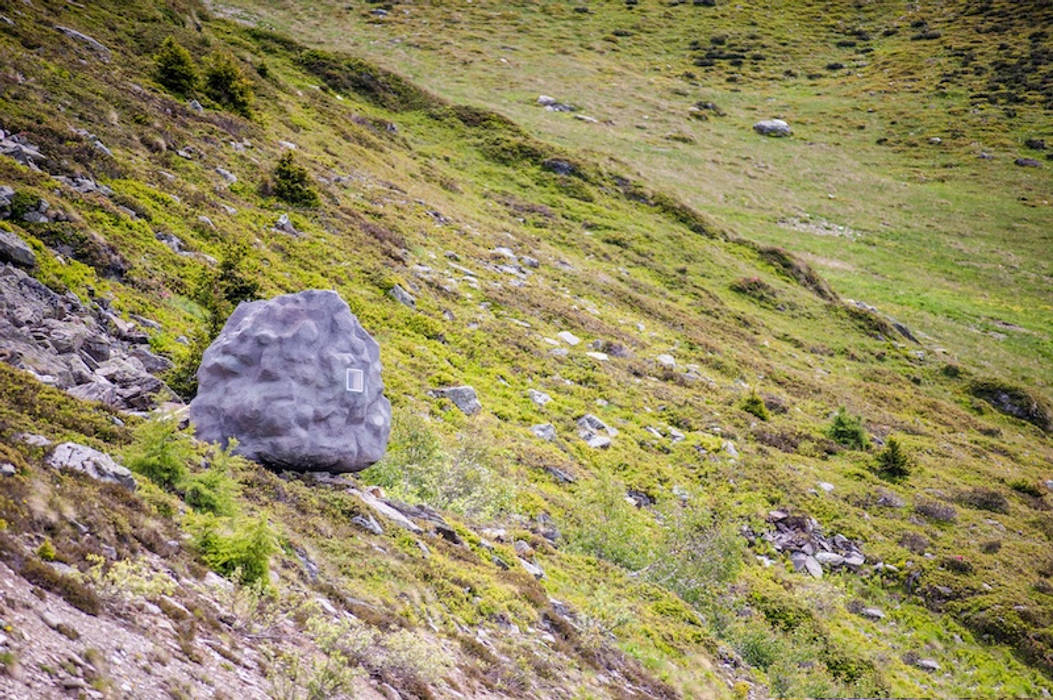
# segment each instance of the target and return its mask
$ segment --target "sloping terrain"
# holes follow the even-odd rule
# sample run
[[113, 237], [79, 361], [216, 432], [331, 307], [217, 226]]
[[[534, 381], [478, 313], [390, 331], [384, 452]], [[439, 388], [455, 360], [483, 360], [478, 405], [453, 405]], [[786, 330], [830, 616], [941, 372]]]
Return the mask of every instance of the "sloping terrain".
[[[0, 166], [5, 334], [0, 396], [3, 621], [1, 689], [17, 698], [69, 694], [151, 697], [488, 697], [1043, 696], [1053, 687], [1052, 450], [1049, 169], [1022, 141], [1049, 137], [1048, 36], [1018, 31], [1049, 16], [1048, 4], [938, 5], [922, 18], [891, 2], [821, 13], [812, 2], [778, 10], [685, 3], [562, 3], [202, 5], [176, 2], [4, 6], [0, 19]], [[355, 478], [280, 474], [193, 442], [176, 422], [146, 415], [152, 404], [192, 398], [199, 355], [238, 301], [311, 288], [336, 289], [379, 343], [395, 425], [387, 457]], [[54, 445], [68, 440], [105, 452], [136, 471], [136, 491], [51, 467]], [[749, 127], [768, 115], [790, 120], [792, 139], [764, 139]], [[468, 416], [444, 387], [473, 386], [482, 410]], [[18, 298], [28, 288], [63, 310], [49, 317]], [[542, 92], [578, 111], [549, 111], [536, 103]], [[1025, 36], [1003, 49], [992, 36]]]

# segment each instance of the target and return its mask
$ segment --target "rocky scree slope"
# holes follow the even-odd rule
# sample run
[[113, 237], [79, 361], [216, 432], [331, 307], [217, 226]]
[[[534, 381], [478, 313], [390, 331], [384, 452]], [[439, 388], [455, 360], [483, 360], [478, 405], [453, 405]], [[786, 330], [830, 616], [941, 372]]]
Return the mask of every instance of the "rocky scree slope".
[[[353, 55], [308, 49], [282, 35], [214, 19], [197, 4], [97, 5], [87, 8], [17, 8], [0, 27], [10, 66], [0, 75], [5, 136], [15, 157], [0, 157], [8, 204], [0, 227], [21, 251], [4, 262], [5, 280], [66, 300], [61, 321], [105, 340], [120, 360], [191, 397], [186, 372], [237, 300], [314, 288], [335, 288], [379, 342], [396, 426], [387, 458], [355, 479], [279, 475], [191, 441], [175, 422], [137, 417], [129, 405], [86, 402], [65, 386], [59, 324], [11, 322], [18, 345], [0, 368], [5, 582], [4, 686], [17, 695], [67, 687], [89, 694], [190, 694], [393, 693], [408, 696], [634, 696], [1041, 695], [1049, 686], [1049, 408], [1041, 393], [977, 373], [969, 360], [912, 340], [879, 311], [841, 299], [808, 265], [782, 249], [750, 243], [629, 173], [623, 163], [542, 142], [499, 113], [453, 104]], [[47, 466], [55, 445], [66, 440], [102, 451], [134, 468], [136, 490]], [[198, 82], [181, 95], [161, 85], [156, 60], [169, 36], [189, 49], [192, 69], [235, 77], [242, 100]], [[877, 456], [894, 437], [911, 458], [907, 478], [883, 476]], [[142, 334], [175, 368], [131, 363]], [[81, 629], [95, 616], [130, 636], [110, 643]]]

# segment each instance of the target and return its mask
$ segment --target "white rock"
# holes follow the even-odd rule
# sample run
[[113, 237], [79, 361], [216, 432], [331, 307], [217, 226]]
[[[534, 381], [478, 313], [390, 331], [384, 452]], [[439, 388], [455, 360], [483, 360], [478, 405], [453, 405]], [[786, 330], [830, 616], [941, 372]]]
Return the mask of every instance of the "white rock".
[[128, 469], [118, 464], [107, 455], [89, 447], [72, 442], [66, 442], [58, 445], [46, 459], [45, 463], [52, 468], [79, 472], [97, 480], [116, 483], [133, 490], [137, 487], [134, 477]]
[[586, 355], [591, 358], [601, 362], [605, 362], [609, 359], [607, 354], [602, 352], [594, 351], [586, 352]]
[[828, 482], [820, 481], [818, 484], [819, 488], [823, 490], [824, 492], [829, 493], [835, 489], [834, 485]]
[[562, 331], [557, 334], [558, 338], [567, 344], [571, 346], [576, 346], [581, 342], [579, 338], [572, 333], [568, 331]]
[[675, 358], [668, 354], [660, 354], [655, 358], [658, 363], [665, 368], [670, 369], [674, 369], [676, 365]]
[[556, 431], [553, 425], [548, 423], [534, 425], [530, 429], [532, 433], [539, 438], [550, 442], [555, 440], [557, 436]]

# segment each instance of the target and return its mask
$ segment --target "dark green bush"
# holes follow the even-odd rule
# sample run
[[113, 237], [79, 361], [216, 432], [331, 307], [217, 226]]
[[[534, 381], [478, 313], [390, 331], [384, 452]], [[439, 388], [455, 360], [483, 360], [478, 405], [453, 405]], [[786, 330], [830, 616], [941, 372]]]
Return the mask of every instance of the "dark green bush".
[[891, 480], [902, 479], [910, 475], [910, 460], [903, 451], [898, 441], [893, 437], [889, 437], [885, 447], [876, 457], [876, 465], [878, 473], [883, 477]]
[[867, 449], [869, 442], [866, 432], [862, 425], [861, 417], [848, 414], [843, 406], [838, 411], [827, 431], [827, 436], [836, 442], [852, 449]]
[[199, 79], [198, 73], [190, 54], [185, 48], [169, 36], [164, 41], [154, 57], [155, 67], [155, 77], [160, 84], [173, 93], [182, 96], [190, 94], [197, 86]]
[[234, 516], [237, 510], [236, 499], [238, 492], [238, 483], [232, 478], [231, 469], [232, 452], [237, 442], [232, 439], [226, 450], [215, 449], [209, 468], [204, 471], [188, 476], [183, 489], [186, 504], [200, 512], [223, 516]]
[[286, 151], [279, 159], [272, 173], [273, 185], [273, 194], [280, 199], [295, 206], [313, 207], [319, 204], [318, 194], [314, 191], [310, 177], [306, 169], [295, 162], [292, 152]]
[[1017, 479], [1010, 483], [1010, 488], [1019, 493], [1039, 498], [1043, 496], [1042, 490], [1034, 483], [1025, 479]]
[[974, 508], [993, 512], [1008, 513], [1009, 509], [1009, 503], [1005, 496], [997, 491], [987, 488], [978, 487], [967, 491], [963, 491], [958, 494], [957, 500], [964, 505]]
[[217, 52], [208, 57], [204, 74], [203, 87], [205, 94], [217, 103], [245, 117], [250, 117], [253, 98], [253, 89], [251, 83], [243, 74], [233, 58], [229, 54]]

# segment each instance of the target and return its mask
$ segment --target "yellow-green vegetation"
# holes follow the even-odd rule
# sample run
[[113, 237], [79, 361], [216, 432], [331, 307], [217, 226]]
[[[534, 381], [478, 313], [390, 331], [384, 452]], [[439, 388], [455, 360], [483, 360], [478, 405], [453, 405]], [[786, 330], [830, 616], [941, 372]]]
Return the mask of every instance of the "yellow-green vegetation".
[[[454, 668], [466, 694], [615, 696], [628, 683], [643, 697], [747, 696], [756, 685], [778, 696], [1038, 697], [1053, 684], [1051, 478], [1050, 169], [1013, 166], [1025, 138], [1048, 134], [1048, 104], [998, 63], [1014, 52], [974, 30], [1000, 11], [1008, 33], [1028, 23], [998, 0], [968, 14], [950, 2], [936, 5], [596, 3], [401, 3], [380, 14], [372, 3], [116, 2], [24, 6], [0, 32], [11, 80], [0, 81], [0, 128], [20, 134], [47, 156], [39, 172], [0, 156], [0, 183], [12, 186], [21, 212], [45, 197], [68, 221], [3, 223], [32, 246], [44, 285], [159, 322], [150, 346], [178, 363], [167, 379], [185, 399], [193, 395], [196, 362], [237, 302], [315, 287], [336, 289], [379, 343], [395, 425], [387, 457], [357, 477], [357, 487], [380, 486], [388, 498], [438, 509], [449, 533], [412, 533], [376, 514], [345, 486], [275, 473], [196, 442], [172, 420], [141, 420], [76, 400], [0, 363], [0, 460], [17, 467], [0, 496], [0, 557], [26, 578], [89, 612], [100, 613], [121, 581], [141, 596], [168, 589], [140, 568], [147, 552], [198, 580], [208, 567], [238, 583], [231, 594], [285, 616], [323, 652], [315, 659], [265, 649], [275, 694], [340, 692], [364, 673], [421, 697], [440, 696]], [[773, 509], [813, 517], [824, 532], [860, 542], [867, 563], [808, 577], [761, 536]], [[119, 457], [140, 479], [135, 493], [43, 467], [44, 450], [15, 438], [25, 432], [85, 443]], [[468, 418], [430, 389], [470, 383], [484, 408]], [[54, 24], [77, 26], [115, 54], [108, 64], [53, 32]], [[577, 420], [589, 412], [617, 431], [605, 450], [579, 439]], [[103, 566], [69, 521], [72, 517], [117, 551], [117, 562]], [[764, 140], [749, 127], [767, 116], [787, 117], [793, 138]], [[115, 194], [79, 194], [51, 176], [89, 174]], [[541, 92], [574, 105], [578, 112], [549, 112], [535, 103]], [[396, 284], [416, 297], [412, 310], [388, 295]], [[1006, 85], [964, 69], [962, 52]], [[384, 534], [370, 534], [353, 520], [376, 515]], [[540, 440], [529, 427], [549, 423], [557, 440]], [[905, 323], [920, 342], [909, 340], [886, 315]], [[341, 614], [303, 606], [321, 598]], [[573, 347], [557, 338], [564, 330], [583, 340]], [[61, 574], [48, 557], [83, 573]], [[1048, 36], [1024, 42], [1048, 51]], [[537, 580], [518, 559], [544, 570]]]

